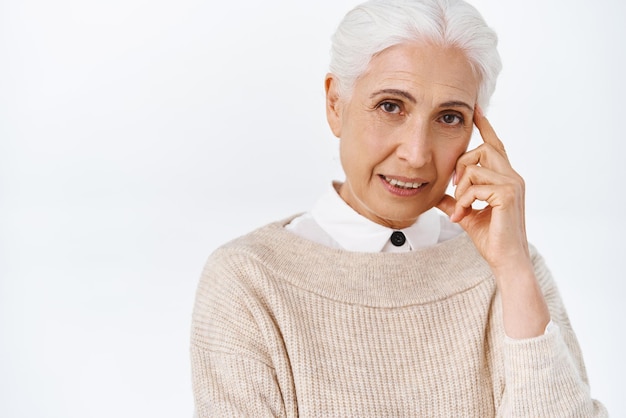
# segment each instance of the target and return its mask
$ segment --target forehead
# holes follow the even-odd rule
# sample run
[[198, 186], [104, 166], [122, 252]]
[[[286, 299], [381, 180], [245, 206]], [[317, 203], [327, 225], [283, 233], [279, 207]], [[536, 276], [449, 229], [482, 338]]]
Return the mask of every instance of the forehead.
[[438, 96], [455, 96], [447, 98], [461, 98], [472, 103], [476, 101], [478, 89], [478, 80], [469, 61], [460, 49], [420, 43], [407, 43], [393, 46], [382, 51], [372, 58], [366, 71], [357, 81], [355, 85], [355, 94], [359, 89], [361, 94], [365, 93], [369, 90], [391, 88], [399, 88], [404, 89], [417, 96], [425, 95]]

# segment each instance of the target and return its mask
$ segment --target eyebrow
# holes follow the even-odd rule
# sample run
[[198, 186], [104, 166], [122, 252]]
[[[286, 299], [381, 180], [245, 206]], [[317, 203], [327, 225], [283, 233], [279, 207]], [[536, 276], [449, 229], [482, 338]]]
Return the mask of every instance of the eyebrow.
[[369, 98], [374, 98], [379, 95], [386, 94], [390, 94], [404, 97], [405, 98], [411, 102], [415, 104], [417, 102], [415, 98], [409, 93], [403, 90], [395, 89], [382, 89], [371, 94]]
[[[398, 89], [382, 89], [375, 92], [370, 95], [370, 98], [374, 98], [377, 96], [384, 94], [390, 94], [404, 97], [414, 104], [418, 102], [413, 95], [406, 91]], [[450, 107], [463, 107], [468, 109], [469, 111], [474, 112], [474, 107], [464, 102], [460, 101], [453, 101], [455, 100], [442, 103], [438, 106], [441, 108]]]
[[474, 107], [467, 104], [467, 103], [460, 101], [449, 101], [447, 102], [442, 103], [438, 106], [441, 108], [448, 107], [464, 107], [471, 111], [472, 112], [474, 112]]

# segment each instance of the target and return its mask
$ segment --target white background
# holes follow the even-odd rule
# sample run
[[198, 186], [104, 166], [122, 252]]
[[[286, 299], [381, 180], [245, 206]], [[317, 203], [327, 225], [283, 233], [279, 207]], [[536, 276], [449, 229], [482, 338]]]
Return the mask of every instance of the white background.
[[[329, 37], [344, 13], [358, 2], [345, 0], [297, 2], [282, 0], [223, 2], [191, 0], [0, 0], [0, 417], [188, 417], [193, 413], [188, 348], [191, 310], [198, 276], [208, 254], [223, 242], [266, 223], [308, 209], [333, 178], [341, 179], [337, 161], [337, 142], [324, 122], [323, 79], [328, 63]], [[542, 251], [555, 275], [583, 349], [594, 395], [606, 404], [613, 416], [626, 416], [622, 380], [626, 374], [624, 332], [624, 201], [620, 184], [624, 175], [626, 70], [626, 3], [617, 0], [508, 2], [485, 0], [473, 2], [499, 34], [504, 68], [488, 113], [516, 168], [526, 178], [529, 239]]]

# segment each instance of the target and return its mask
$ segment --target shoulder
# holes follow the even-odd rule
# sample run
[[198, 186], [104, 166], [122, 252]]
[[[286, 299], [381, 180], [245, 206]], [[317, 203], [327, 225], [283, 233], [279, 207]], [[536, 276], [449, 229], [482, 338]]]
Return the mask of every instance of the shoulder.
[[293, 235], [284, 228], [293, 217], [270, 223], [226, 243], [219, 247], [208, 257], [201, 276], [201, 281], [215, 281], [219, 279], [236, 278], [245, 278], [258, 273], [259, 266], [269, 265], [277, 259], [286, 243]]
[[281, 243], [290, 233], [284, 231], [285, 221], [278, 221], [267, 225], [222, 245], [210, 255], [203, 269], [197, 286], [193, 313], [192, 338], [195, 345], [206, 350], [233, 353], [239, 353], [258, 360], [267, 361], [262, 349], [251, 349], [256, 346], [255, 340], [261, 333], [259, 327], [265, 320], [268, 302], [277, 291], [275, 284], [276, 276], [273, 272], [272, 261], [279, 250]]
[[276, 259], [276, 255], [281, 253], [286, 247], [290, 247], [290, 241], [299, 239], [296, 235], [287, 230], [286, 226], [298, 215], [270, 223], [232, 240], [217, 248], [209, 257], [207, 261], [206, 267], [220, 266], [224, 267], [231, 266], [238, 266], [259, 263], [270, 263]]

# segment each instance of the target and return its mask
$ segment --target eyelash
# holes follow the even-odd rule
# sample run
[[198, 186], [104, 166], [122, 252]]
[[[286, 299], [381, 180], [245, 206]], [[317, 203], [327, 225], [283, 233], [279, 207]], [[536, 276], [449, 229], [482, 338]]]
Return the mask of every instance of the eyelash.
[[[382, 111], [386, 113], [395, 115], [401, 113], [402, 111], [401, 106], [397, 103], [390, 101], [382, 101], [378, 106]], [[394, 106], [395, 110], [398, 110], [395, 112], [384, 109], [388, 106]]]
[[[464, 117], [460, 114], [456, 113], [445, 113], [438, 118], [438, 120], [442, 121], [444, 125], [451, 127], [463, 126], [465, 121]], [[386, 100], [381, 102], [376, 107], [380, 109], [385, 113], [392, 115], [397, 115], [402, 113], [402, 106], [399, 104], [391, 101]], [[449, 117], [456, 118], [456, 122], [452, 123], [448, 123], [443, 120]], [[393, 106], [395, 111], [388, 110], [388, 106]]]
[[[464, 119], [461, 115], [453, 113], [446, 113], [439, 118], [445, 125], [450, 126], [459, 126], [464, 124]], [[443, 120], [448, 117], [453, 117], [457, 119], [457, 122], [453, 123], [448, 123]]]

